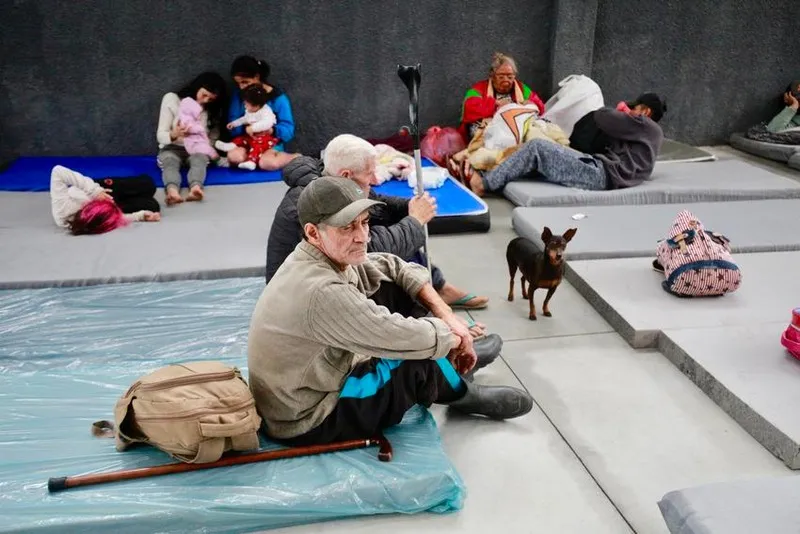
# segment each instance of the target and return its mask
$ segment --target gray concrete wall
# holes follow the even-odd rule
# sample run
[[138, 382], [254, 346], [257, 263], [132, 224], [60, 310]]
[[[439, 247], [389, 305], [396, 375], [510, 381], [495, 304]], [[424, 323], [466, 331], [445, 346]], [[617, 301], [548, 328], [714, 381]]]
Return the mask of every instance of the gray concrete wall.
[[286, 89], [292, 100], [298, 125], [296, 149], [314, 153], [333, 135], [346, 130], [363, 136], [386, 136], [407, 121], [407, 95], [395, 72], [396, 63], [423, 63], [421, 125], [457, 123], [464, 89], [485, 75], [492, 51], [504, 50], [517, 58], [522, 78], [547, 99], [559, 80], [570, 73], [591, 74], [612, 102], [652, 88], [666, 95], [671, 109], [663, 124], [668, 135], [698, 145], [725, 141], [731, 131], [745, 128], [777, 111], [777, 95], [792, 78], [800, 78], [800, 58], [794, 38], [800, 34], [800, 21], [793, 0], [746, 1], [666, 0], [648, 2], [625, 0], [512, 0], [498, 4], [482, 0], [328, 1], [156, 0], [68, 2], [51, 0], [9, 0], [0, 3], [0, 164], [18, 155], [146, 154], [155, 151], [154, 132], [161, 95], [182, 85], [198, 73], [209, 68], [227, 76], [231, 60], [241, 52], [257, 55], [272, 63], [272, 81]]
[[797, 43], [800, 36], [799, 4], [794, 0], [667, 0], [637, 1], [607, 0], [598, 3], [592, 76], [602, 87], [607, 100], [615, 102], [645, 90], [655, 90], [667, 96], [669, 110], [663, 121], [665, 134], [681, 141], [696, 144], [724, 143], [733, 131], [745, 129], [779, 111], [778, 98], [792, 79], [800, 79], [800, 50]]
[[227, 76], [232, 58], [243, 53], [265, 58], [272, 66], [272, 81], [286, 90], [292, 101], [298, 126], [296, 149], [318, 151], [333, 135], [346, 131], [365, 136], [387, 136], [408, 121], [408, 95], [396, 74], [396, 64], [422, 62], [421, 125], [458, 122], [462, 95], [468, 86], [486, 75], [492, 52], [499, 49], [517, 57], [523, 80], [536, 87], [549, 88], [551, 0], [510, 0], [499, 5], [481, 0], [452, 2], [445, 0], [342, 0], [224, 1], [204, 0], [178, 1], [154, 0], [73, 2], [46, 0], [9, 0], [0, 3], [0, 155], [4, 160], [20, 154], [38, 155], [147, 154], [155, 151], [155, 128], [162, 93], [178, 88], [198, 73], [209, 68]]

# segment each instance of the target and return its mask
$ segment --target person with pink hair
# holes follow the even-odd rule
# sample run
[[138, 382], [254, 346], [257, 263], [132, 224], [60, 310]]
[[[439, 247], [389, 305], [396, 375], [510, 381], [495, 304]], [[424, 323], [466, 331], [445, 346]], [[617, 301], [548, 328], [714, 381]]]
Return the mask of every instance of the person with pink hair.
[[[159, 205], [153, 197], [155, 186], [148, 177], [129, 178], [118, 180], [110, 178], [103, 180], [99, 183], [79, 173], [62, 166], [55, 166], [51, 173], [50, 193], [52, 215], [57, 226], [69, 229], [73, 235], [104, 233], [126, 225], [130, 222], [155, 222], [160, 221]], [[152, 192], [146, 191], [147, 187], [142, 188], [144, 178], [149, 179]], [[128, 187], [119, 187], [118, 184], [127, 182]], [[133, 188], [128, 186], [134, 186], [138, 191], [132, 195]], [[145, 206], [152, 209], [135, 209]]]

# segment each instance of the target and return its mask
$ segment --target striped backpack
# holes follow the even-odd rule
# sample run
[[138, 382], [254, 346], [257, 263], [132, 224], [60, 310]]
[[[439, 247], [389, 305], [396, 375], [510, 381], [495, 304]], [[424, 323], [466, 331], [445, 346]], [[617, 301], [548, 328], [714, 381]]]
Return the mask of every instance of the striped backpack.
[[737, 291], [741, 282], [741, 273], [738, 267], [733, 261], [730, 250], [729, 241], [725, 236], [705, 229], [700, 221], [686, 209], [679, 213], [669, 231], [667, 238], [659, 242], [657, 250], [657, 260], [663, 268], [666, 279], [662, 284], [663, 289], [672, 294], [683, 297], [718, 296]]

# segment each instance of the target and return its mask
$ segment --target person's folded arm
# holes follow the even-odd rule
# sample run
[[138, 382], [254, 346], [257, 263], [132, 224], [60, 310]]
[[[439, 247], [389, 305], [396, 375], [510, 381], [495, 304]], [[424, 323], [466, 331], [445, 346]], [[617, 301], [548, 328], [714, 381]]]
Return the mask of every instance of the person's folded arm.
[[463, 103], [461, 123], [471, 124], [487, 118], [491, 118], [494, 114], [497, 108], [496, 101], [492, 98], [483, 96], [476, 89], [469, 89], [466, 93]]
[[596, 124], [599, 129], [614, 138], [626, 141], [637, 141], [641, 139], [643, 128], [645, 129], [644, 118], [632, 116], [614, 109], [608, 108], [602, 108], [594, 111], [594, 119]]
[[777, 133], [787, 129], [791, 126], [792, 119], [797, 115], [797, 110], [796, 110], [790, 106], [787, 106], [780, 112], [767, 124], [766, 129], [771, 133]]
[[387, 279], [401, 287], [411, 298], [416, 300], [419, 292], [425, 284], [430, 282], [430, 277], [427, 269], [416, 263], [410, 263], [391, 253], [370, 253], [368, 261], [356, 267], [356, 272], [364, 288], [373, 285], [376, 280]]
[[395, 313], [369, 299], [354, 286], [342, 283], [331, 285], [316, 291], [311, 301], [307, 314], [309, 330], [318, 342], [366, 356], [378, 358], [416, 360], [441, 358], [447, 356], [453, 348], [458, 346], [460, 341], [443, 321], [437, 318], [408, 318]]
[[389, 226], [370, 226], [370, 241], [368, 245], [368, 253], [389, 253], [404, 258], [411, 258], [424, 245], [425, 237], [424, 227], [413, 217], [407, 216], [397, 223]]

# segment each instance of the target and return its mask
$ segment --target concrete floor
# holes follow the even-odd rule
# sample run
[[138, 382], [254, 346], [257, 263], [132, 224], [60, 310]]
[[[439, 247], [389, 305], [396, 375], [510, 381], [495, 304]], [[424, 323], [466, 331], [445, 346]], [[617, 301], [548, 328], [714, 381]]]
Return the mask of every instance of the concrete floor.
[[[653, 350], [633, 350], [566, 281], [562, 283], [551, 304], [552, 317], [528, 322], [525, 301], [506, 302], [508, 283], [504, 253], [507, 242], [515, 236], [510, 223], [511, 204], [502, 199], [489, 199], [493, 229], [487, 234], [431, 237], [432, 257], [451, 282], [467, 290], [491, 297], [490, 306], [472, 315], [505, 338], [504, 358], [476, 375], [477, 382], [522, 385], [534, 396], [537, 404], [531, 414], [519, 419], [501, 423], [456, 416], [438, 407], [433, 408], [448, 453], [466, 483], [468, 494], [463, 511], [448, 515], [385, 516], [304, 526], [272, 532], [311, 533], [358, 533], [386, 529], [397, 532], [620, 533], [668, 533], [656, 503], [668, 491], [707, 483], [771, 475], [792, 475], [791, 471], [756, 442], [661, 354]], [[750, 159], [726, 147], [714, 150], [720, 158]], [[800, 173], [756, 160], [768, 168], [798, 179]]]

